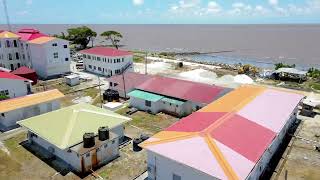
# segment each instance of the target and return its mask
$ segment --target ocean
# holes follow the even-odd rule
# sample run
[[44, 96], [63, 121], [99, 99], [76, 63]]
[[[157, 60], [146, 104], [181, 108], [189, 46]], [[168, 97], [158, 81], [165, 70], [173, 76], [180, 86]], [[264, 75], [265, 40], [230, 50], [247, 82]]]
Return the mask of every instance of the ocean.
[[[102, 25], [87, 25], [99, 34], [108, 30], [115, 30], [121, 32], [124, 37], [121, 43], [124, 49], [134, 50], [161, 51], [188, 52], [204, 52], [208, 54], [188, 56], [198, 61], [213, 61], [229, 63], [240, 63], [244, 64], [249, 63], [264, 67], [272, 67], [274, 63], [281, 62], [292, 64], [296, 64], [300, 69], [306, 69], [310, 67], [320, 67], [320, 25]], [[40, 25], [12, 25], [13, 30], [28, 27], [36, 28], [48, 34], [57, 34], [65, 31], [69, 28], [81, 25], [42, 24]], [[97, 37], [95, 41], [96, 45], [108, 43], [103, 38]], [[0, 29], [5, 29], [6, 25], [0, 25]]]

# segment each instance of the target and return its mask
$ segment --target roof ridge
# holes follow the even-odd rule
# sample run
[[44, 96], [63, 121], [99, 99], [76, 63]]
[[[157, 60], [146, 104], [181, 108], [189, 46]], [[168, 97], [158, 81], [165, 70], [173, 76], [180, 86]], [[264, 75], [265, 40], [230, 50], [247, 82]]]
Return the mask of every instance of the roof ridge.
[[62, 140], [61, 147], [63, 147], [67, 146], [67, 145], [69, 141], [74, 128], [74, 126], [77, 121], [78, 113], [81, 111], [73, 109], [72, 112], [73, 113], [68, 124], [67, 129], [65, 135]]
[[[80, 109], [79, 112], [85, 112], [101, 115], [103, 115], [116, 118], [120, 118], [120, 117], [118, 117], [122, 115], [117, 115], [100, 112], [96, 112], [91, 110]], [[127, 117], [121, 117], [121, 118], [129, 120], [131, 119]]]

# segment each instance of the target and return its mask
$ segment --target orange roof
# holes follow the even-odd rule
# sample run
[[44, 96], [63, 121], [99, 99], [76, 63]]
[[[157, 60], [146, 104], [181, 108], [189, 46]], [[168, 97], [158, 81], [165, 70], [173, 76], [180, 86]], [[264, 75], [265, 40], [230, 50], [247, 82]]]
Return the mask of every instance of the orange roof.
[[0, 32], [0, 38], [20, 38], [20, 36], [14, 33], [7, 31], [2, 31], [4, 32]]
[[0, 101], [0, 113], [8, 112], [14, 110], [22, 108], [27, 107], [34, 105], [51, 101], [64, 97], [64, 93], [63, 95], [59, 90], [55, 89], [53, 90], [47, 91], [39, 93], [29, 95], [21, 97]]
[[53, 40], [57, 38], [54, 37], [41, 37], [39, 38], [34, 39], [30, 41], [29, 42], [29, 43], [36, 44], [43, 44]]

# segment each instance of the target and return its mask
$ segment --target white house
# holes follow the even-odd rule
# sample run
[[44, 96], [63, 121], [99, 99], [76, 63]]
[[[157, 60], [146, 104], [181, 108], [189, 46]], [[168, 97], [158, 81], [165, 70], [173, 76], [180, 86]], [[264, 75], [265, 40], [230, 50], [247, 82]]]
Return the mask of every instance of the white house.
[[56, 76], [68, 73], [70, 72], [70, 55], [69, 42], [65, 40], [52, 37], [42, 37], [35, 39], [28, 42], [30, 51], [31, 63], [32, 67], [36, 72], [39, 76], [45, 79]]
[[113, 48], [103, 47], [94, 47], [89, 49], [80, 51], [81, 54], [83, 54], [83, 60], [85, 68], [85, 70], [94, 73], [110, 77], [114, 75], [120, 74], [125, 70], [129, 71], [133, 71], [133, 55], [132, 53], [127, 51], [119, 50]]
[[21, 126], [25, 127], [29, 130], [28, 137], [29, 142], [45, 149], [53, 155], [67, 163], [76, 173], [85, 173], [102, 165], [105, 164], [119, 156], [119, 145], [122, 141], [124, 134], [124, 123], [131, 119], [110, 111], [87, 104], [78, 104], [55, 111], [19, 122]]
[[15, 98], [7, 100], [0, 101], [0, 126], [1, 130], [8, 130], [16, 126], [16, 122], [25, 119], [42, 114], [59, 109], [60, 105], [59, 99], [65, 96], [59, 91], [57, 90], [52, 90], [44, 92], [23, 96], [24, 97]]
[[46, 79], [52, 77], [70, 72], [70, 55], [69, 42], [65, 40], [48, 36], [34, 29], [23, 29], [18, 31], [18, 33], [14, 33], [7, 31], [0, 31], [0, 67], [8, 68], [9, 69], [14, 70], [22, 66], [26, 66], [35, 70], [39, 77]]
[[0, 67], [3, 67], [12, 70], [16, 70], [14, 69], [18, 68], [23, 65], [22, 59], [20, 45], [20, 36], [18, 36], [18, 35], [8, 31], [0, 31]]
[[6, 96], [10, 98], [13, 98], [27, 95], [32, 93], [31, 90], [31, 84], [30, 80], [24, 78], [13, 74], [8, 72], [0, 72], [0, 95]]

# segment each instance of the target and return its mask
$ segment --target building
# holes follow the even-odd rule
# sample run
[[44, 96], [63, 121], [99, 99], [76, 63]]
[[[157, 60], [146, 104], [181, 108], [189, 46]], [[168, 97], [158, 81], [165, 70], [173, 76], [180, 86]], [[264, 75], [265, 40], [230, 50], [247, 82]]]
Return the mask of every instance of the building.
[[80, 51], [81, 54], [83, 54], [83, 60], [85, 68], [86, 71], [110, 77], [121, 73], [128, 69], [128, 71], [133, 71], [133, 55], [132, 53], [127, 51], [119, 50], [113, 48], [103, 47], [94, 47], [92, 48]]
[[80, 77], [78, 75], [74, 74], [74, 75], [65, 76], [66, 85], [67, 83], [69, 86], [73, 86], [81, 84], [80, 83]]
[[195, 111], [217, 99], [226, 94], [230, 89], [221, 87], [194, 82], [159, 76], [155, 76], [147, 80], [143, 83], [136, 87], [134, 91], [130, 92], [128, 95], [130, 98], [130, 105], [139, 109], [142, 110], [151, 112], [155, 114], [159, 112], [163, 112], [174, 115], [179, 116], [185, 116], [189, 114], [193, 111]]
[[[122, 140], [124, 135], [124, 123], [131, 119], [110, 111], [86, 104], [78, 104], [55, 111], [19, 122], [19, 124], [29, 130], [28, 137], [29, 142], [36, 144], [52, 153], [56, 157], [61, 159], [71, 166], [77, 173], [84, 173], [96, 168], [118, 157], [119, 155], [119, 144]], [[103, 140], [98, 132], [98, 128], [107, 126], [108, 128], [107, 134]], [[84, 133], [94, 133], [93, 139], [89, 139], [91, 145], [87, 147], [88, 139], [84, 140]]]
[[303, 81], [307, 80], [307, 71], [301, 71], [297, 69], [293, 68], [279, 68], [279, 69], [273, 72], [273, 76], [274, 75], [276, 79], [287, 80], [287, 79], [296, 80], [300, 82]]
[[15, 33], [7, 31], [0, 31], [0, 67], [8, 68], [9, 69], [14, 70], [22, 66], [26, 66], [35, 70], [38, 75], [39, 76], [44, 79], [50, 78], [56, 76], [70, 72], [70, 55], [69, 42], [65, 40], [56, 38], [43, 34], [37, 30], [33, 29], [23, 29]]
[[27, 79], [32, 81], [32, 85], [33, 85], [37, 84], [38, 78], [38, 77], [35, 71], [34, 70], [29, 68], [25, 66], [23, 66], [19, 68], [11, 72], [11, 73], [21, 77], [23, 77]]
[[52, 90], [48, 91], [24, 96], [7, 100], [0, 101], [0, 126], [2, 130], [7, 130], [11, 129], [16, 126], [16, 122], [25, 119], [42, 114], [55, 110], [60, 108], [60, 104], [59, 99], [65, 96], [59, 91], [57, 90]]
[[0, 72], [0, 95], [6, 96], [9, 98], [13, 98], [27, 95], [32, 93], [31, 86], [31, 80], [18, 76], [8, 72]]
[[[138, 86], [148, 80], [155, 76], [151, 75], [141, 74], [140, 73], [132, 72], [127, 72], [122, 75], [116, 75], [109, 78], [107, 80], [109, 83], [109, 87], [110, 89], [118, 91], [120, 97], [125, 98], [125, 94], [124, 91], [126, 91], [126, 95], [127, 94], [133, 90]], [[125, 86], [124, 84], [125, 81]]]
[[17, 34], [7, 31], [1, 31], [0, 29], [0, 67], [2, 67], [13, 70], [20, 67], [24, 62], [22, 59], [21, 53], [20, 42], [20, 36], [17, 35]]
[[255, 86], [242, 86], [198, 111], [174, 124], [168, 128], [152, 137], [140, 145], [147, 150], [148, 158], [148, 179], [167, 180], [171, 179], [198, 180], [225, 179], [258, 179], [266, 169], [271, 158], [277, 150], [288, 130], [295, 121], [299, 103], [305, 96], [287, 91], [283, 91]]

